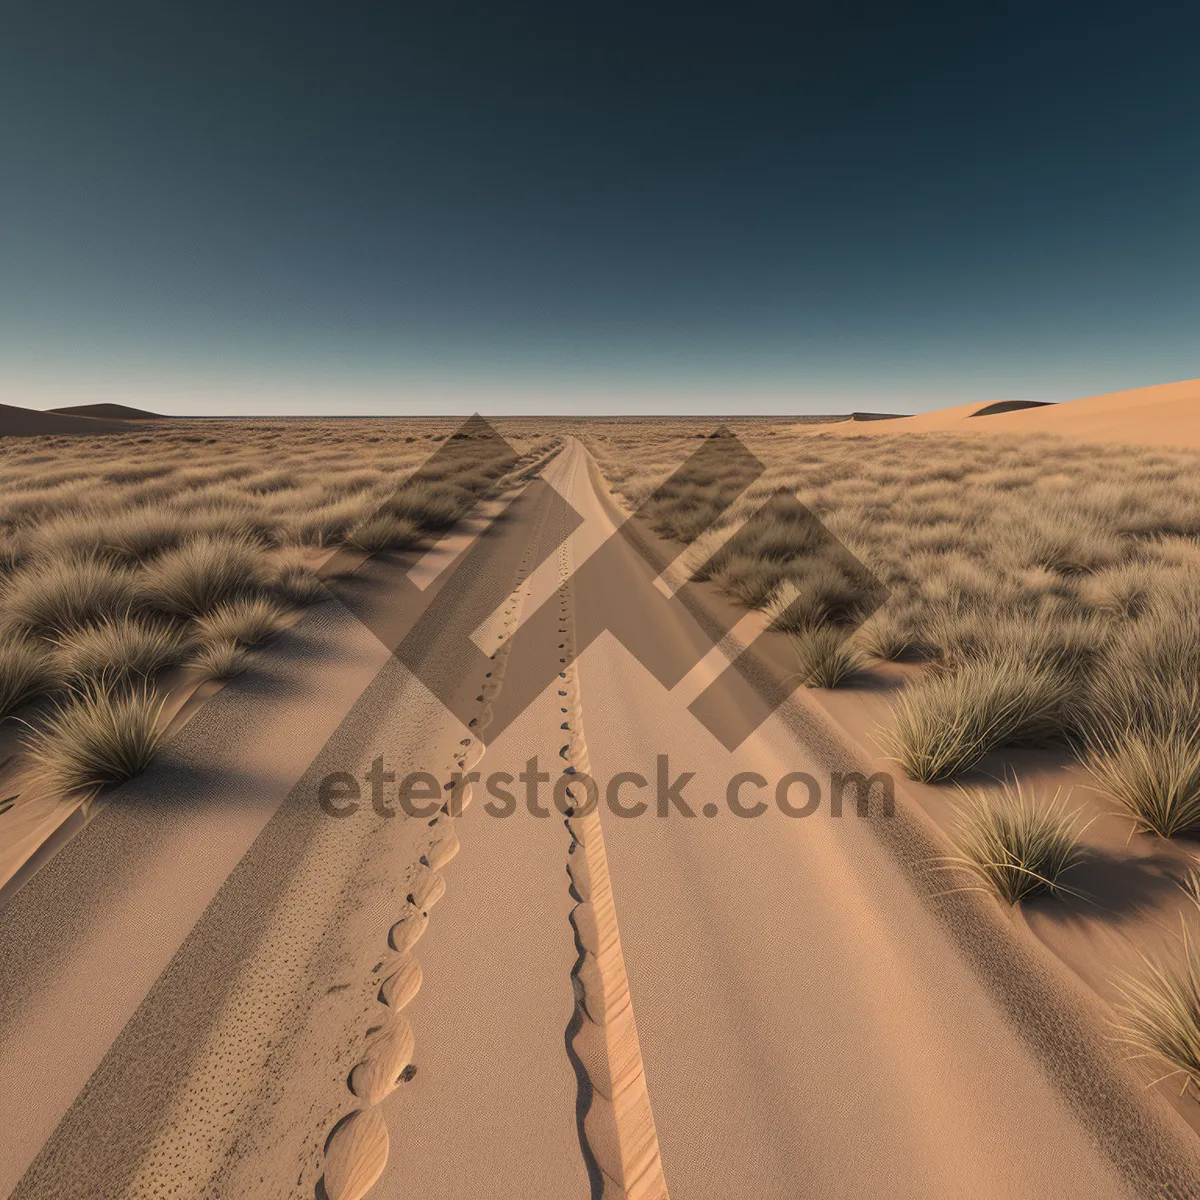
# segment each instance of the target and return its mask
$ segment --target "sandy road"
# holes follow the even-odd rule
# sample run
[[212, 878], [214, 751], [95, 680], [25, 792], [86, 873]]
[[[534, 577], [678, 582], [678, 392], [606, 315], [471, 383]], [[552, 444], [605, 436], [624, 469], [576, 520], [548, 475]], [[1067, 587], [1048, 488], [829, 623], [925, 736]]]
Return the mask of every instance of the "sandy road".
[[[625, 771], [645, 778], [649, 812], [626, 820], [602, 811], [606, 850], [666, 1180], [673, 1196], [1106, 1196], [1200, 1192], [1200, 1156], [1177, 1117], [1116, 1070], [1097, 1114], [1073, 1091], [1070, 1071], [1057, 1069], [1046, 1030], [1025, 1029], [918, 896], [920, 873], [904, 863], [893, 831], [852, 815], [832, 818], [828, 802], [831, 759], [780, 712], [731, 754], [686, 708], [725, 661], [712, 654], [670, 693], [647, 680], [645, 668], [607, 634], [580, 659], [579, 672], [592, 770], [602, 783]], [[588, 579], [594, 622], [643, 596], [655, 572], [633, 548], [621, 546], [609, 569]], [[582, 562], [612, 527], [590, 474], [579, 472], [570, 501], [586, 521], [572, 539]], [[806, 772], [825, 787], [822, 807], [802, 820], [783, 815], [774, 802], [774, 786], [790, 772]], [[692, 774], [681, 792], [693, 817], [671, 804], [665, 820], [656, 812], [655, 776], [665, 765], [668, 781]], [[740, 794], [745, 806], [767, 801], [760, 817], [738, 817], [730, 811], [726, 786], [740, 772], [755, 772], [769, 787], [747, 781]], [[710, 643], [700, 628], [676, 612], [655, 637], [693, 641], [697, 660]], [[1113, 1055], [1099, 1022], [1074, 1032], [1102, 1059]], [[1061, 1008], [1041, 1013], [1047, 1029], [1079, 1011], [1064, 994]], [[1047, 964], [1019, 962], [1015, 944], [1006, 970], [1013, 979]], [[651, 622], [662, 606], [645, 602], [641, 618]], [[991, 930], [983, 923], [974, 935], [987, 942]], [[791, 803], [809, 799], [800, 786]]]
[[[522, 591], [519, 621], [542, 638], [559, 633], [564, 677], [541, 692], [489, 748], [480, 768], [516, 777], [532, 754], [553, 773], [581, 758], [602, 788], [624, 772], [626, 804], [639, 797], [633, 774], [646, 779], [650, 812], [627, 820], [601, 809], [604, 867], [611, 881], [620, 973], [628, 979], [640, 1075], [649, 1114], [612, 1104], [605, 1069], [620, 1065], [629, 1043], [597, 1048], [577, 1020], [566, 1025], [566, 1042], [586, 1064], [578, 1079], [579, 1139], [593, 1194], [692, 1197], [898, 1196], [1101, 1197], [1198, 1194], [1200, 1161], [1190, 1130], [1118, 1066], [1099, 1017], [1059, 978], [1024, 987], [1054, 966], [1032, 959], [987, 905], [955, 905], [957, 940], [919, 894], [921, 841], [906, 845], [902, 812], [894, 830], [854, 817], [785, 818], [774, 805], [753, 820], [730, 813], [725, 788], [736, 772], [756, 772], [773, 784], [792, 771], [829, 779], [829, 748], [805, 740], [793, 714], [781, 712], [731, 755], [686, 709], [724, 660], [713, 652], [670, 693], [614, 637], [603, 633], [572, 663], [576, 640], [624, 610], [651, 624], [663, 608], [646, 597], [655, 572], [632, 546], [621, 546], [599, 573], [576, 572], [612, 533], [612, 521], [576, 445], [553, 480], [584, 520], [565, 547], [569, 598], [559, 606], [551, 562]], [[564, 882], [552, 868], [574, 869], [579, 821], [530, 814], [516, 785], [517, 810], [500, 820], [481, 811], [482, 788], [462, 821], [463, 846], [450, 897], [422, 946], [428, 987], [413, 1005], [413, 1021], [429, 1032], [436, 1072], [394, 1101], [388, 1122], [406, 1144], [377, 1185], [379, 1196], [576, 1195], [531, 1173], [529, 1163], [544, 1161], [535, 1123], [505, 1113], [503, 1025], [512, 1007], [565, 984], [569, 957], [559, 945], [550, 959], [531, 960], [525, 945], [504, 936], [514, 908], [537, 898], [544, 919], [565, 923]], [[700, 624], [675, 609], [651, 637], [695, 661], [712, 645]], [[563, 1056], [562, 1014], [537, 1045], [525, 1043], [519, 1067], [548, 1073]], [[682, 794], [694, 815], [656, 816], [656, 780], [663, 755], [669, 781], [691, 772]], [[505, 686], [525, 700], [541, 674], [514, 657]], [[658, 1169], [631, 1175], [648, 1114]], [[596, 992], [596, 976], [575, 963], [576, 990]], [[1025, 1012], [997, 987], [997, 976], [1024, 992]], [[463, 930], [483, 920], [483, 935], [464, 955]], [[993, 961], [963, 951], [976, 938]]]
[[[452, 574], [456, 595], [433, 627], [416, 628], [422, 682], [388, 653], [390, 583], [408, 563], [374, 562], [339, 589], [342, 605], [322, 605], [273, 651], [271, 669], [225, 689], [186, 727], [151, 771], [116, 793], [96, 819], [0, 911], [0, 1119], [4, 1129], [0, 1194], [25, 1197], [216, 1196], [286, 1197], [313, 1194], [322, 1173], [324, 1141], [340, 1119], [362, 1105], [347, 1087], [350, 1068], [367, 1057], [381, 1014], [380, 985], [404, 963], [389, 941], [398, 922], [414, 914], [414, 893], [432, 909], [443, 873], [425, 865], [445, 839], [450, 819], [379, 818], [364, 798], [362, 813], [334, 820], [317, 803], [322, 779], [338, 771], [362, 778], [377, 757], [400, 775], [424, 769], [445, 778], [461, 759], [465, 730], [428, 688], [445, 684], [475, 693], [484, 682], [463, 671], [461, 650], [482, 620], [503, 606], [516, 578], [537, 563], [532, 549], [546, 509], [547, 485], [535, 481], [507, 508], [496, 535], [476, 538]], [[545, 1130], [561, 1125], [563, 1170], [572, 1182], [585, 1179], [574, 1128], [574, 1072], [560, 1052], [559, 1089], [535, 1071], [512, 1073], [507, 1105]], [[570, 987], [514, 1012], [506, 1036], [510, 1068], [526, 1029], [544, 1029], [547, 1005], [561, 1027], [571, 1018]], [[511, 937], [543, 932], [571, 953], [570, 927], [534, 909], [505, 919]]]
[[[580, 572], [613, 529], [580, 445], [573, 442], [445, 581], [456, 592], [423, 636], [422, 683], [349, 619], [317, 630], [319, 645], [357, 646], [358, 676], [341, 675], [325, 721], [303, 731], [305, 663], [288, 656], [277, 717], [261, 731], [255, 772], [228, 757], [232, 735], [264, 698], [228, 688], [124, 804], [114, 803], [1, 912], [0, 1094], [7, 1131], [0, 1192], [22, 1197], [318, 1196], [347, 1114], [370, 1111], [391, 1147], [354, 1146], [377, 1197], [485, 1197], [1107, 1196], [1200, 1194], [1200, 1152], [1176, 1116], [1114, 1067], [1098, 1021], [1058, 984], [1026, 988], [1022, 1013], [1002, 986], [1046, 970], [983, 918], [953, 929], [919, 896], [901, 805], [894, 823], [781, 815], [770, 789], [790, 771], [828, 780], [831, 758], [795, 710], [781, 711], [732, 754], [686, 710], [722, 660], [714, 653], [669, 692], [603, 627], [618, 614], [691, 662], [711, 647], [703, 620], [647, 600], [655, 569], [622, 542], [598, 572]], [[380, 818], [362, 792], [357, 810], [334, 820], [315, 803], [322, 778], [339, 771], [363, 780], [378, 758], [395, 774], [478, 770], [462, 816]], [[552, 782], [567, 765], [605, 785], [625, 772], [624, 801], [649, 800], [640, 817], [555, 812], [548, 782], [533, 816], [518, 778], [534, 755]], [[411, 1035], [416, 1077], [364, 1099], [362, 1065], [380, 1061], [381, 1031]], [[388, 563], [365, 571], [343, 599], [386, 640]], [[737, 771], [767, 779], [767, 811], [751, 819], [730, 812], [725, 787]], [[469, 729], [452, 718], [424, 684], [456, 675], [481, 715]], [[691, 815], [656, 813], [658, 771], [678, 780]], [[506, 808], [482, 780], [507, 774], [512, 814], [491, 816], [484, 804]], [[462, 647], [469, 636], [509, 650], [480, 665]], [[212, 780], [180, 769], [219, 754], [222, 768]], [[195, 797], [206, 797], [207, 840], [195, 836]], [[286, 768], [318, 754], [299, 781]], [[584, 520], [574, 533], [559, 496]], [[987, 943], [990, 967], [970, 948]]]

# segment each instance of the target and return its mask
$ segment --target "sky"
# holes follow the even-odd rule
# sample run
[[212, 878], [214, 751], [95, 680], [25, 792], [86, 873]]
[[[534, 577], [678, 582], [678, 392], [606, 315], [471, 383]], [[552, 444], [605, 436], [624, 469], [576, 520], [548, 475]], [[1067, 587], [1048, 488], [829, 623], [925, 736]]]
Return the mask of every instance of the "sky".
[[1200, 376], [1200, 9], [1185, 3], [953, 3], [509, 4], [416, 0], [401, 5], [48, 1], [7, 7], [0, 47], [0, 401], [37, 407], [108, 400], [183, 413], [803, 413], [917, 411], [977, 399], [1058, 399]]

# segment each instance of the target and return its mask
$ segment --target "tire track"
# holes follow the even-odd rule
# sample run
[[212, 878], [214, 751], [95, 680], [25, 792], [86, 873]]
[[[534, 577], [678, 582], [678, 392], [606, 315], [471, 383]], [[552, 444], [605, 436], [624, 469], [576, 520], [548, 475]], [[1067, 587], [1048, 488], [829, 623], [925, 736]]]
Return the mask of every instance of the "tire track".
[[[576, 902], [570, 916], [579, 955], [571, 974], [577, 1009], [566, 1031], [567, 1046], [581, 1082], [577, 1108], [581, 1146], [592, 1180], [593, 1200], [667, 1200], [668, 1195], [623, 955], [599, 812], [599, 791], [591, 776], [576, 656], [571, 536], [558, 551], [561, 668], [557, 692], [567, 740], [558, 752], [566, 763], [565, 774], [579, 779], [565, 788], [565, 824], [571, 838], [567, 862], [571, 896]], [[572, 486], [581, 456], [576, 446], [568, 486]]]
[[478, 714], [468, 723], [473, 734], [463, 738], [445, 771], [449, 796], [428, 824], [435, 832], [420, 859], [421, 870], [401, 914], [388, 931], [389, 972], [375, 997], [381, 1006], [380, 1023], [368, 1030], [362, 1056], [351, 1069], [346, 1080], [347, 1090], [361, 1106], [344, 1115], [331, 1129], [324, 1146], [324, 1173], [317, 1189], [318, 1200], [361, 1200], [377, 1182], [387, 1165], [390, 1148], [387, 1124], [377, 1105], [415, 1074], [415, 1034], [401, 1010], [417, 995], [422, 983], [422, 970], [413, 950], [428, 928], [430, 909], [445, 895], [446, 883], [442, 870], [458, 852], [460, 843], [453, 824], [472, 802], [472, 785], [466, 778], [487, 751], [482, 737], [492, 719], [492, 703], [502, 690], [505, 671], [528, 592], [524, 587], [536, 561], [535, 552], [544, 535], [551, 511], [545, 506], [519, 564], [498, 627], [499, 648], [488, 657], [492, 665], [481, 682]]

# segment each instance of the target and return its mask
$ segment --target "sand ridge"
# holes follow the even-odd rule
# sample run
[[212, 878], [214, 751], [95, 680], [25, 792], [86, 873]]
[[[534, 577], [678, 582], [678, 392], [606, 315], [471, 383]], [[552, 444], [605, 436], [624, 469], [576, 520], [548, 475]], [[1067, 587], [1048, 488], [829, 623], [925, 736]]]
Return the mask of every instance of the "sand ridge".
[[0, 437], [65, 436], [83, 436], [127, 432], [138, 427], [123, 419], [116, 419], [111, 416], [91, 415], [74, 412], [63, 412], [35, 410], [0, 403]]
[[949, 431], [974, 435], [1052, 434], [1090, 441], [1200, 449], [1200, 378], [1091, 396], [1061, 403], [981, 414], [980, 410], [993, 409], [1003, 402], [965, 404], [908, 417], [859, 423], [850, 422], [807, 428], [801, 424], [794, 428], [801, 433], [833, 433], [850, 436]]

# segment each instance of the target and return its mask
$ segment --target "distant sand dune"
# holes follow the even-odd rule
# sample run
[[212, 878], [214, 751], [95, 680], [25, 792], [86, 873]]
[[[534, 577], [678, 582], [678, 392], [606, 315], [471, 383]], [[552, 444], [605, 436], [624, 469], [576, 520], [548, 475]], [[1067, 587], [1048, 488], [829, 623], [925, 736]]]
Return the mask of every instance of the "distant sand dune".
[[[1200, 449], [1200, 378], [1092, 396], [1056, 404], [1002, 401], [981, 406], [976, 402], [893, 420], [874, 420], [865, 428], [854, 420], [823, 428], [849, 435], [937, 431], [1000, 434], [1048, 433], [1099, 442], [1123, 442]], [[987, 421], [966, 420], [971, 417], [987, 415]]]
[[[129, 431], [131, 425], [125, 420], [104, 419], [99, 416], [75, 415], [64, 412], [30, 410], [16, 406], [0, 404], [0, 436], [36, 436], [91, 435]], [[99, 405], [90, 407], [109, 409], [122, 406]]]
[[94, 403], [90, 404], [54, 408], [47, 411], [57, 414], [109, 419], [126, 420], [166, 419], [165, 415], [115, 403]]
[[1007, 401], [997, 401], [983, 406], [969, 416], [974, 417], [989, 416], [1007, 412], [1018, 411], [1031, 408], [1046, 407], [1050, 402], [1027, 400], [1011, 400]]

